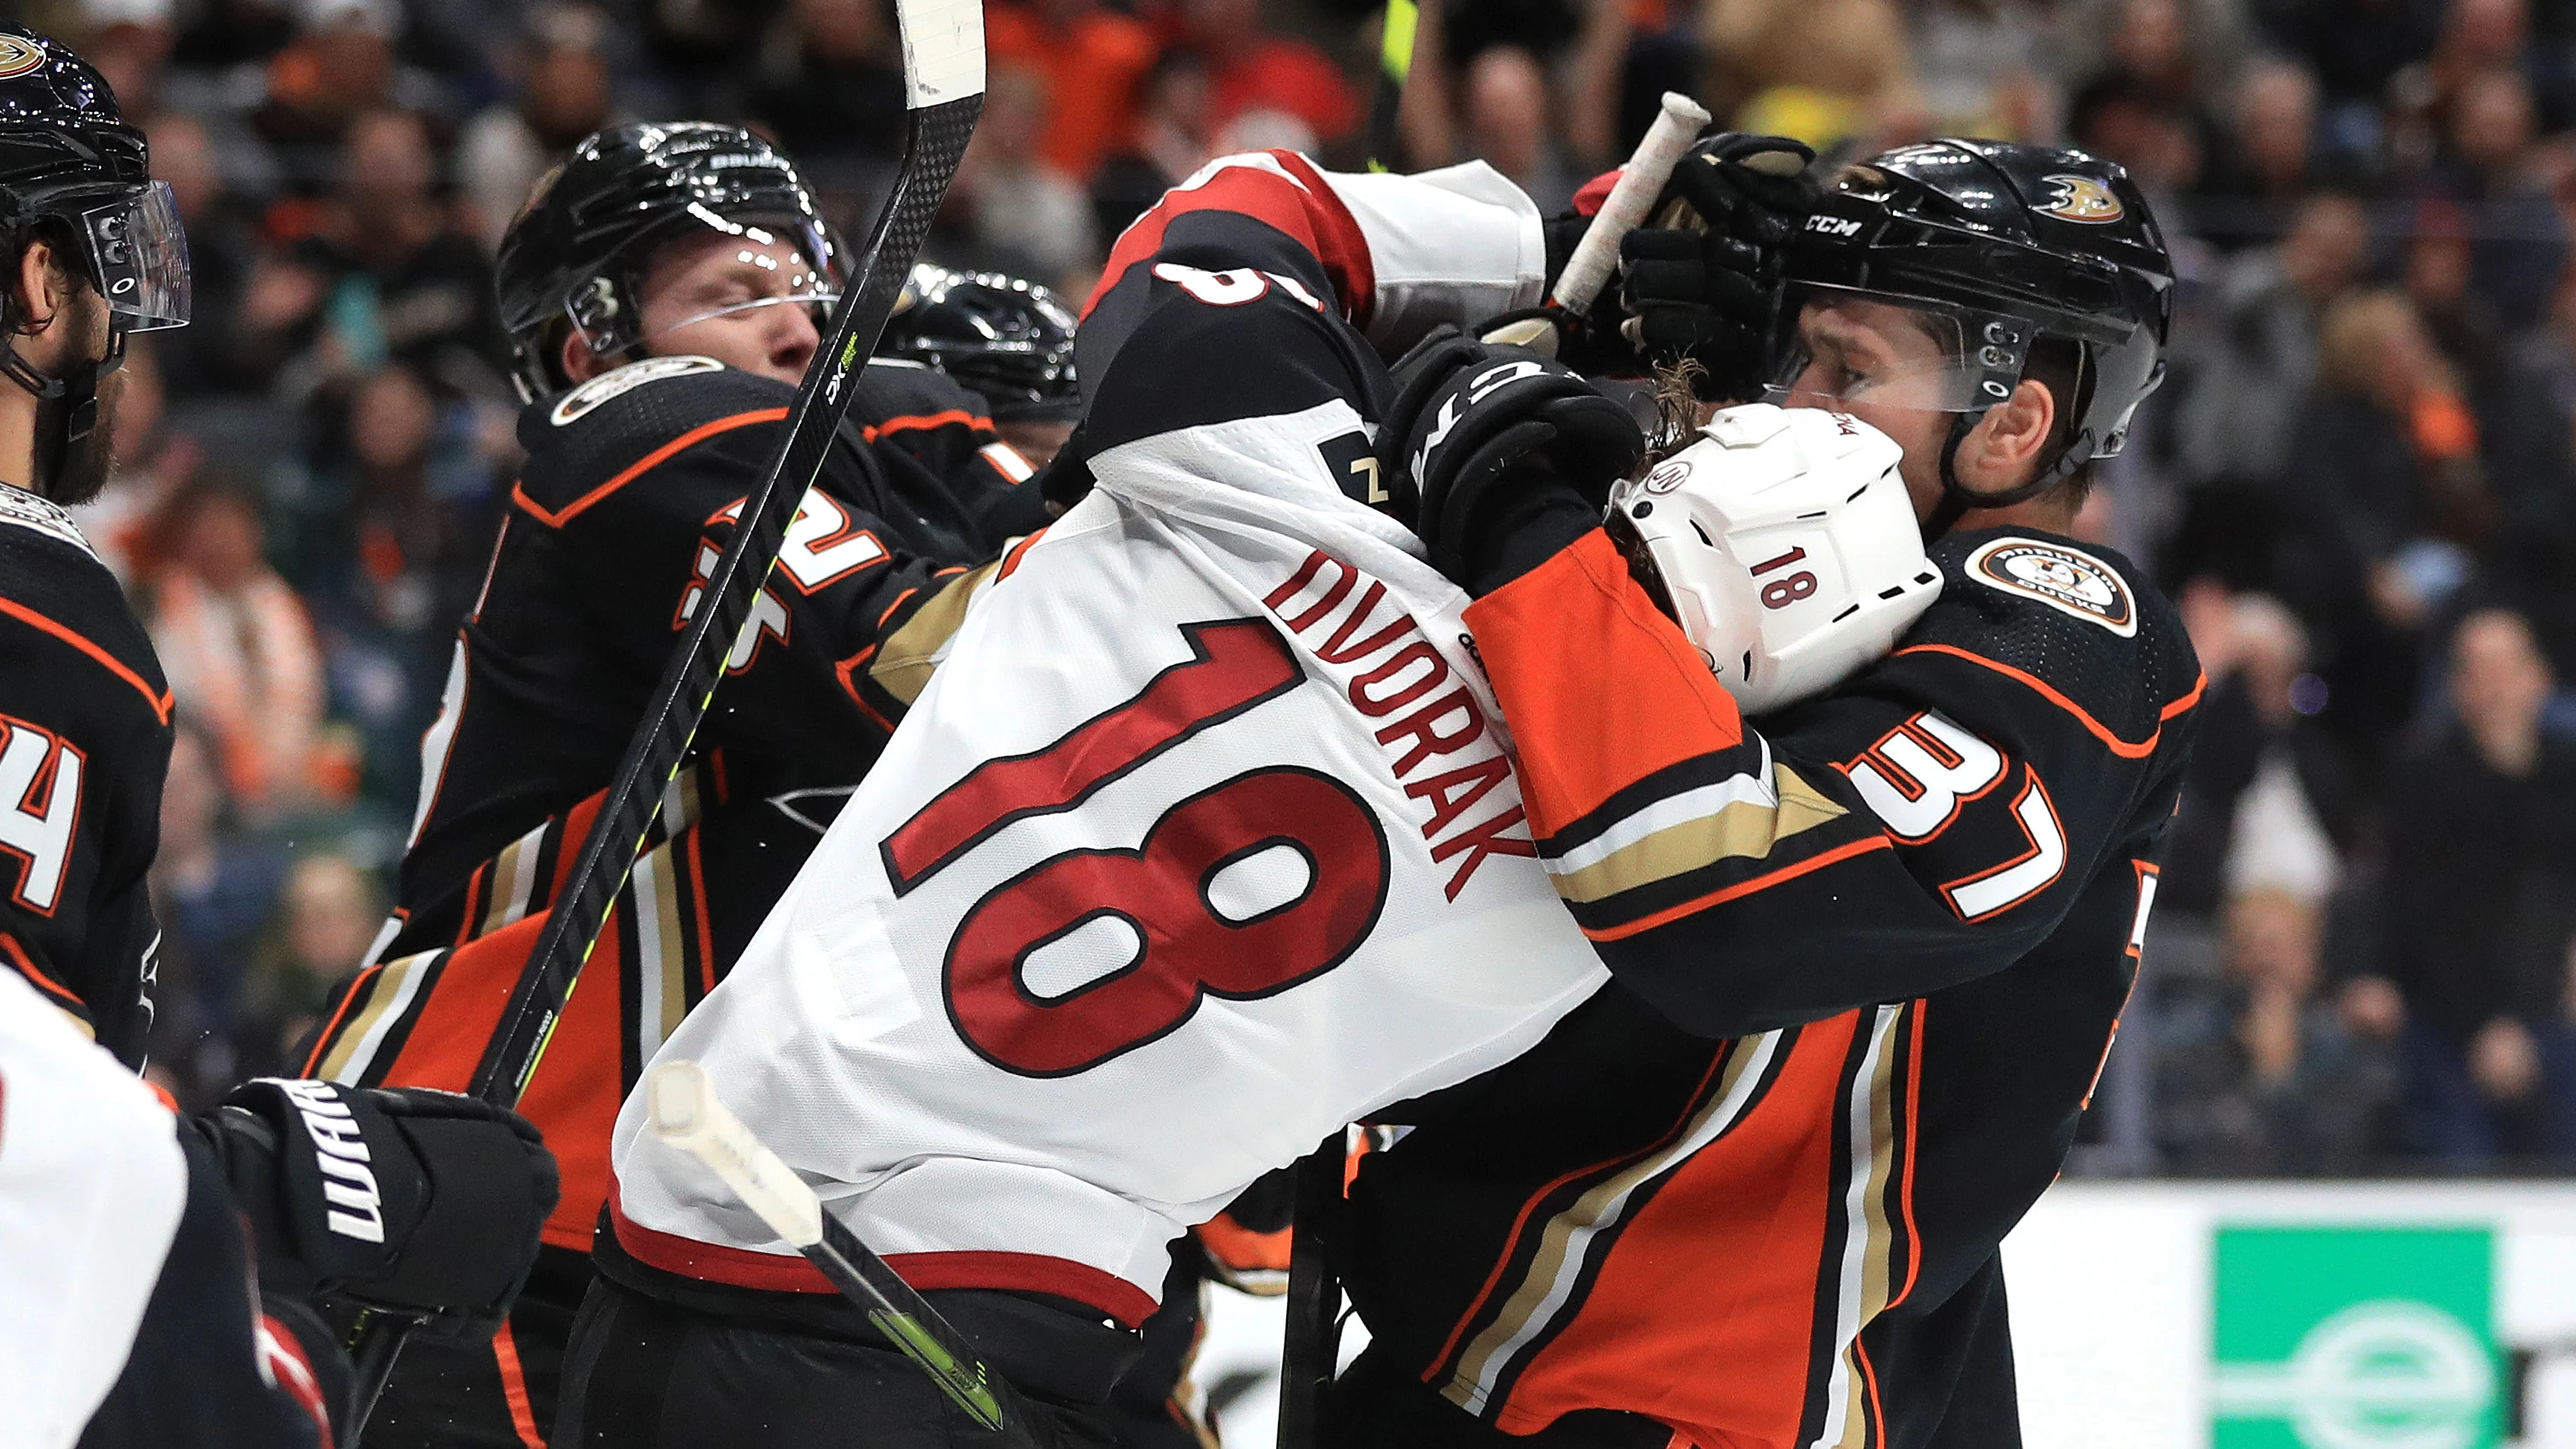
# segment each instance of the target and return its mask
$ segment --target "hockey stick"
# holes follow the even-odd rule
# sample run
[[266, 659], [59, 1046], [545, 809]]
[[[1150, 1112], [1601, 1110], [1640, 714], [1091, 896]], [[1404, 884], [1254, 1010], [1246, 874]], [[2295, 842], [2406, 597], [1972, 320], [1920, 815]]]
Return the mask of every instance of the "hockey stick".
[[1666, 91], [1658, 117], [1622, 169], [1621, 174], [1560, 273], [1549, 303], [1576, 317], [1586, 314], [1617, 266], [1621, 238], [1641, 224], [1678, 163], [1710, 120], [1710, 114], [1690, 97]]
[[[472, 1079], [471, 1094], [498, 1105], [515, 1106], [537, 1066], [688, 750], [798, 508], [818, 474], [853, 398], [857, 377], [877, 343], [974, 130], [984, 100], [985, 62], [981, 0], [896, 0], [907, 92], [905, 139], [898, 172], [825, 341], [806, 370], [777, 451], [746, 498], [736, 531], [704, 588], [701, 607], [685, 629], [601, 803], [564, 892], [558, 897]], [[410, 1323], [362, 1311], [351, 1342], [358, 1375], [343, 1449], [355, 1449], [364, 1421], [390, 1372]]]
[[1331, 1220], [1343, 1195], [1349, 1159], [1348, 1128], [1334, 1132], [1293, 1167], [1295, 1191], [1290, 1252], [1290, 1275], [1282, 1349], [1277, 1441], [1279, 1449], [1311, 1449], [1321, 1443], [1322, 1398], [1339, 1368], [1341, 1285], [1332, 1263]]
[[1437, 0], [1388, 0], [1382, 23], [1379, 73], [1374, 84], [1364, 140], [1365, 168], [1374, 174], [1391, 171], [1398, 142], [1398, 119], [1403, 95], [1412, 65], [1421, 9], [1425, 4], [1436, 5]]
[[838, 1287], [894, 1346], [928, 1374], [946, 1396], [983, 1427], [1015, 1445], [1035, 1446], [1022, 1410], [1007, 1382], [989, 1369], [965, 1338], [839, 1221], [823, 1210], [817, 1195], [717, 1098], [708, 1074], [694, 1061], [667, 1061], [656, 1066], [644, 1084], [651, 1128], [663, 1142], [692, 1154], [718, 1176], [737, 1197]]

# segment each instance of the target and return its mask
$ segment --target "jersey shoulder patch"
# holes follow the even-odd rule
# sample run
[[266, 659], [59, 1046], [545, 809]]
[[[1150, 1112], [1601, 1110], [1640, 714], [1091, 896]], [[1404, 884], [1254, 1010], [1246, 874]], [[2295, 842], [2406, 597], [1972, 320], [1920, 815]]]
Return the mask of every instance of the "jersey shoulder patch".
[[1978, 545], [1964, 560], [1960, 569], [1969, 580], [1989, 588], [2031, 599], [2069, 616], [2099, 626], [2122, 638], [2134, 638], [2138, 627], [2138, 604], [2133, 591], [2117, 569], [2086, 551], [2061, 542], [2007, 534]]
[[[560, 398], [533, 402], [520, 416], [517, 437], [527, 456], [511, 501], [547, 527], [559, 528], [613, 498], [646, 473], [667, 476], [714, 468], [730, 477], [758, 468], [743, 459], [766, 453], [794, 400], [795, 388], [700, 356], [648, 358], [600, 376]], [[744, 475], [734, 489], [738, 493], [753, 480]]]
[[0, 484], [0, 524], [27, 529], [69, 545], [96, 561], [99, 556], [67, 512], [57, 505], [31, 492], [6, 484]]
[[564, 395], [552, 408], [548, 421], [555, 427], [567, 426], [609, 401], [636, 388], [668, 378], [722, 371], [725, 365], [712, 358], [695, 355], [644, 358], [595, 377]]

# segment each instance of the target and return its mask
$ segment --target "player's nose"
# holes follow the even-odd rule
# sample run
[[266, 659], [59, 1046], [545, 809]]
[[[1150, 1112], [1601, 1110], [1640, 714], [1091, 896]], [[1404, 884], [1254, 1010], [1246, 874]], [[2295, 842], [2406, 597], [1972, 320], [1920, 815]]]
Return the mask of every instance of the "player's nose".
[[773, 331], [771, 357], [773, 364], [800, 377], [820, 345], [820, 335], [807, 309], [801, 306], [783, 306], [769, 309], [780, 319]]

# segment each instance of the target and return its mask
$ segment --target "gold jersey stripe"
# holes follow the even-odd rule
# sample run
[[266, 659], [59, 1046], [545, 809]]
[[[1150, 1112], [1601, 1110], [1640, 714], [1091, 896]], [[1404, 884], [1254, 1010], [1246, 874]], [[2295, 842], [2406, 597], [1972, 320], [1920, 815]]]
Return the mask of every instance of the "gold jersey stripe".
[[1000, 567], [998, 560], [953, 579], [919, 607], [905, 623], [888, 637], [869, 669], [870, 677], [892, 696], [908, 706], [921, 694], [946, 646], [963, 623], [969, 604]]
[[1711, 813], [1654, 832], [1589, 865], [1554, 877], [1560, 896], [1573, 903], [1588, 904], [1730, 858], [1764, 859], [1784, 840], [1846, 815], [1846, 809], [1820, 793], [1785, 765], [1773, 767], [1777, 804], [1740, 799]]

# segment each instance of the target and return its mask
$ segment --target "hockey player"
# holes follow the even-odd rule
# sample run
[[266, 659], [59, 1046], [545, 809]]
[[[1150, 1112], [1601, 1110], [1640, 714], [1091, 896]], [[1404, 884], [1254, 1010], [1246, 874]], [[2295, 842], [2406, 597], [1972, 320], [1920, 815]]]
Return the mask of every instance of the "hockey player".
[[353, 1090], [326, 1082], [259, 1079], [236, 1090], [219, 1109], [183, 1118], [99, 1048], [23, 976], [0, 970], [0, 1403], [8, 1406], [7, 1442], [35, 1449], [150, 1449], [329, 1449], [347, 1418], [351, 1373], [333, 1336], [306, 1301], [321, 1292], [435, 1320], [441, 1333], [489, 1336], [535, 1259], [537, 1230], [556, 1199], [554, 1166], [531, 1125], [472, 1099], [442, 1092]]
[[1768, 408], [1723, 415], [1707, 439], [1616, 493], [1605, 531], [1597, 484], [1513, 451], [1527, 419], [1506, 388], [1452, 417], [1490, 361], [1418, 378], [1419, 409], [1389, 419], [1424, 472], [1422, 524], [1432, 554], [1482, 594], [1466, 615], [1516, 745], [1535, 849], [1615, 982], [1512, 1065], [1409, 1110], [1417, 1129], [1357, 1176], [1342, 1266], [1374, 1341], [1336, 1391], [1336, 1445], [2013, 1446], [2019, 1436], [1998, 1244], [2061, 1166], [2130, 989], [2203, 681], [2175, 611], [2126, 560], [2068, 537], [2095, 460], [2117, 453], [2134, 407], [2159, 381], [2173, 273], [2147, 204], [2119, 167], [2071, 151], [1953, 140], [1894, 151], [1842, 174], [1791, 249], [1773, 397], [1846, 412], [1893, 437], [1944, 591], [1889, 655], [1824, 696], [1747, 723], [1728, 690], [1759, 692], [1766, 630], [1843, 591], [1837, 559], [1795, 518], [1737, 537], [1701, 485]]
[[1074, 359], [1077, 320], [1051, 288], [999, 273], [959, 273], [924, 262], [913, 269], [911, 301], [893, 316], [879, 348], [879, 359], [908, 358], [944, 373], [984, 398], [1000, 438], [1034, 466], [1043, 467], [1064, 444], [1080, 414], [1081, 402]]
[[[1548, 889], [1453, 589], [1419, 557], [1404, 474], [1384, 466], [1371, 437], [1392, 393], [1383, 360], [1440, 322], [1481, 319], [1533, 303], [1563, 255], [1527, 198], [1480, 164], [1414, 177], [1331, 175], [1286, 152], [1212, 162], [1123, 236], [1080, 332], [1088, 412], [1051, 476], [1097, 486], [1004, 569], [873, 773], [727, 980], [672, 1036], [662, 1055], [699, 1059], [728, 1103], [1041, 1408], [1040, 1440], [1082, 1441], [1163, 1281], [1166, 1244], [1346, 1121], [1507, 1059], [1602, 984], [1600, 964]], [[616, 1129], [617, 1194], [568, 1366], [558, 1445], [786, 1445], [851, 1431], [887, 1447], [952, 1442], [939, 1395], [696, 1162], [650, 1140], [633, 1101]], [[1555, 464], [1575, 476], [1616, 477], [1641, 444], [1625, 408], [1534, 357]], [[1833, 493], [1881, 498], [1920, 568], [1913, 515], [1877, 467]]]
[[171, 699], [147, 639], [110, 573], [60, 506], [94, 496], [105, 476], [128, 333], [187, 323], [187, 257], [174, 204], [100, 73], [46, 37], [0, 30], [0, 375], [0, 713], [0, 1405], [11, 1442], [100, 1445], [330, 1443], [331, 1349], [316, 1320], [283, 1302], [262, 1318], [245, 1269], [243, 1222], [253, 1231], [261, 1286], [290, 1299], [322, 1288], [465, 1325], [496, 1320], [525, 1275], [555, 1192], [553, 1164], [525, 1122], [475, 1103], [428, 1092], [350, 1093], [324, 1082], [255, 1081], [216, 1112], [174, 1121], [136, 1078], [148, 1041], [156, 932], [143, 878], [156, 852], [159, 797], [171, 746]]
[[[525, 461], [480, 599], [460, 631], [442, 713], [424, 741], [424, 781], [393, 918], [366, 971], [326, 1023], [307, 1070], [346, 1084], [466, 1087], [618, 760], [732, 527], [733, 514], [775, 447], [843, 260], [789, 159], [739, 127], [675, 122], [621, 126], [588, 138], [539, 188], [503, 240], [497, 282], [529, 404], [518, 424]], [[619, 1100], [663, 1037], [724, 973], [902, 716], [1006, 539], [1045, 524], [1027, 463], [997, 438], [979, 400], [932, 370], [870, 366], [844, 432], [802, 508], [699, 737], [699, 758], [676, 787], [521, 1105], [562, 1160], [565, 1185], [530, 1292], [490, 1344], [406, 1349], [369, 1430], [370, 1445], [537, 1446], [550, 1425], [560, 1349], [589, 1277], [588, 1252], [605, 1187], [607, 1131]]]

